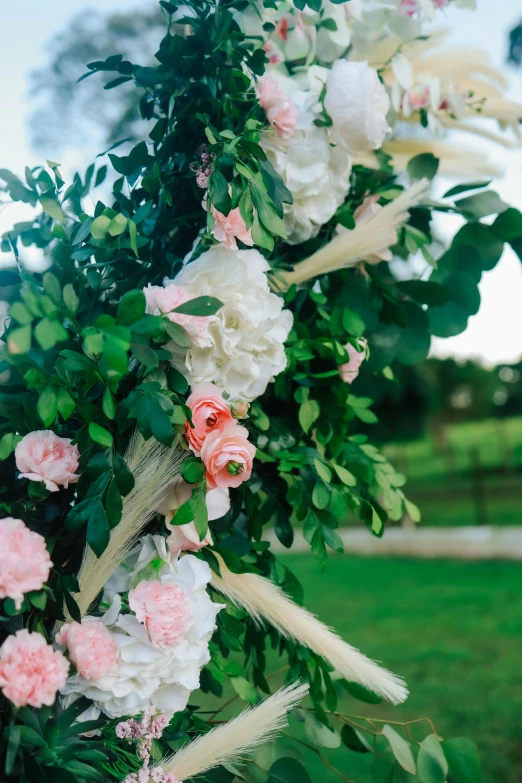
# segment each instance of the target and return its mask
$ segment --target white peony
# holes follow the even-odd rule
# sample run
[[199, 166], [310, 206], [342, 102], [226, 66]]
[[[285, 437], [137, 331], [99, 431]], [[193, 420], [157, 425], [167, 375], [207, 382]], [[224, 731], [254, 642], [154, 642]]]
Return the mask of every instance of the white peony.
[[380, 81], [376, 70], [364, 62], [350, 62], [339, 59], [333, 66], [328, 76], [326, 85], [325, 108], [333, 122], [332, 135], [344, 148], [355, 154], [380, 148], [390, 128], [386, 119], [390, 106], [390, 101], [384, 85]]
[[250, 402], [264, 393], [269, 382], [286, 367], [287, 361], [284, 345], [293, 323], [292, 312], [283, 308], [283, 299], [270, 291], [266, 273], [271, 267], [258, 250], [229, 250], [220, 245], [214, 245], [193, 262], [187, 264], [174, 280], [193, 297], [211, 295], [221, 300], [224, 304], [217, 313], [208, 319], [208, 330], [211, 340], [211, 347], [192, 346], [185, 354], [169, 344], [173, 357], [172, 362], [187, 378], [191, 385], [206, 381], [212, 382], [229, 394], [230, 398]]
[[297, 128], [290, 139], [285, 140], [270, 132], [264, 133], [261, 143], [269, 159], [293, 196], [293, 204], [285, 206], [285, 226], [287, 233], [287, 241], [291, 244], [301, 243], [313, 237], [326, 222], [331, 219], [337, 209], [344, 201], [349, 191], [351, 167], [351, 158], [345, 149], [331, 144], [327, 129], [314, 125], [314, 119], [317, 114], [317, 99], [328, 71], [313, 65], [308, 75], [310, 90], [295, 90], [290, 94], [298, 111]]
[[[189, 554], [178, 560], [167, 553], [164, 539], [160, 536], [146, 536], [138, 547], [108, 581], [104, 593], [104, 600], [112, 605], [102, 619], [111, 632], [119, 648], [117, 670], [98, 680], [88, 680], [77, 674], [69, 678], [62, 692], [70, 701], [83, 695], [91, 699], [95, 708], [111, 718], [137, 714], [152, 706], [171, 714], [185, 708], [191, 692], [199, 687], [200, 670], [210, 659], [208, 644], [215, 627], [216, 616], [222, 606], [211, 601], [206, 591], [211, 575], [208, 564]], [[181, 588], [187, 600], [190, 611], [181, 641], [173, 646], [165, 648], [153, 644], [145, 627], [134, 614], [121, 614], [121, 594], [133, 588], [143, 580], [156, 580]]]

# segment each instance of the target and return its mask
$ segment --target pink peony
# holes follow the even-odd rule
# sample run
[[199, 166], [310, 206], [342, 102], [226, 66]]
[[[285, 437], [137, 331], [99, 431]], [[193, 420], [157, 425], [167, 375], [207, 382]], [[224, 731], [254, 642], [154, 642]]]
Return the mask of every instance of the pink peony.
[[85, 620], [80, 623], [74, 622], [66, 624], [61, 628], [55, 638], [57, 644], [67, 647], [70, 659], [75, 666], [79, 674], [85, 678], [97, 680], [116, 669], [118, 660], [118, 647], [110, 632], [100, 620]]
[[45, 540], [42, 536], [26, 527], [23, 521], [9, 517], [0, 520], [0, 599], [9, 598], [13, 599], [18, 610], [21, 605], [25, 593], [36, 590], [40, 590], [48, 578], [52, 562], [45, 545]]
[[201, 451], [201, 457], [206, 467], [207, 488], [212, 489], [219, 487], [238, 487], [243, 481], [248, 480], [251, 474], [253, 459], [257, 450], [248, 440], [248, 430], [240, 425], [235, 424], [220, 432], [216, 430], [208, 435], [203, 444]]
[[244, 244], [250, 246], [254, 244], [251, 234], [251, 229], [247, 230], [245, 222], [240, 213], [239, 207], [232, 209], [227, 216], [219, 212], [212, 206], [211, 211], [215, 221], [213, 232], [214, 238], [219, 242], [223, 243], [224, 247], [230, 250], [238, 250], [236, 238], [240, 240]]
[[62, 653], [53, 649], [41, 634], [24, 629], [8, 637], [0, 648], [0, 686], [5, 696], [17, 707], [28, 705], [39, 709], [44, 705], [51, 706], [54, 702], [57, 693], [65, 684], [69, 670], [69, 663]]
[[349, 362], [339, 366], [338, 368], [341, 379], [347, 384], [351, 384], [358, 376], [360, 368], [366, 356], [366, 341], [364, 338], [360, 338], [358, 342], [361, 349], [359, 352], [351, 343], [346, 344], [344, 347], [348, 354], [349, 358]]
[[71, 484], [76, 483], [79, 477], [75, 474], [79, 463], [79, 452], [76, 445], [71, 445], [71, 439], [60, 437], [50, 430], [32, 431], [17, 444], [15, 451], [16, 466], [20, 473], [19, 477], [45, 483], [46, 488], [51, 491], [58, 491], [60, 485], [66, 488]]
[[187, 332], [196, 347], [205, 347], [209, 345], [208, 325], [209, 321], [208, 317], [187, 315], [171, 312], [176, 308], [194, 298], [184, 288], [172, 283], [165, 286], [154, 286], [150, 284], [143, 289], [146, 299], [146, 307], [147, 313], [154, 315], [166, 314], [169, 320], [180, 325]]
[[156, 580], [142, 580], [135, 589], [129, 591], [129, 605], [139, 621], [143, 623], [148, 632], [151, 642], [155, 646], [163, 649], [175, 646], [182, 641], [190, 616], [190, 606], [186, 595], [180, 586]]
[[229, 407], [223, 397], [221, 392], [213, 383], [205, 382], [194, 386], [186, 404], [191, 409], [193, 426], [187, 421], [185, 427], [185, 435], [192, 451], [199, 457], [203, 442], [209, 433], [215, 430], [222, 431], [235, 422]]
[[295, 106], [290, 98], [279, 85], [276, 79], [269, 77], [264, 77], [258, 81], [257, 89], [259, 102], [261, 107], [265, 110], [269, 123], [273, 126], [280, 137], [286, 140], [290, 139], [293, 135], [297, 126], [297, 112]]

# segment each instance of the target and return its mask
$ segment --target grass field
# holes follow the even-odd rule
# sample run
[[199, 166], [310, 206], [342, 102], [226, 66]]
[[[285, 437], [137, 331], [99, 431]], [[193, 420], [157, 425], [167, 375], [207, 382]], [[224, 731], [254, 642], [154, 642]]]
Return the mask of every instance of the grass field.
[[422, 524], [429, 526], [456, 526], [482, 524], [519, 525], [522, 520], [520, 509], [522, 501], [522, 416], [503, 420], [488, 420], [455, 424], [445, 429], [444, 446], [436, 445], [433, 434], [421, 440], [386, 445], [384, 453], [397, 469], [406, 475], [408, 482], [405, 489], [408, 497], [420, 507], [422, 514]]
[[[287, 555], [281, 558], [304, 583], [306, 605], [339, 631], [344, 638], [394, 671], [405, 676], [411, 691], [408, 701], [401, 707], [365, 705], [347, 697], [341, 707], [346, 712], [402, 721], [429, 715], [442, 737], [469, 736], [478, 745], [482, 759], [487, 783], [522, 783], [522, 684], [520, 673], [522, 626], [522, 566], [516, 563], [494, 562], [471, 563], [401, 559], [368, 559], [334, 555], [323, 574], [312, 555]], [[341, 749], [324, 753], [353, 783], [374, 783], [371, 755], [351, 754]], [[340, 780], [311, 753], [305, 750], [305, 761], [312, 780], [333, 783]]]

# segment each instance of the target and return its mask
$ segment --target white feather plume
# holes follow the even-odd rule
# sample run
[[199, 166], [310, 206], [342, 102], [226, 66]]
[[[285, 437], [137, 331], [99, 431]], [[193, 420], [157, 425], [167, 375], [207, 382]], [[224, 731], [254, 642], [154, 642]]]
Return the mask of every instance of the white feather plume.
[[395, 704], [403, 702], [409, 694], [404, 681], [399, 677], [383, 668], [344, 641], [310, 612], [294, 603], [281, 589], [266, 578], [253, 574], [234, 574], [229, 570], [218, 555], [221, 575], [213, 574], [211, 584], [236, 605], [245, 609], [256, 623], [261, 624], [265, 621], [275, 627], [281, 635], [307, 647], [325, 659], [347, 680], [358, 683], [384, 698]]
[[288, 712], [298, 705], [308, 691], [308, 685], [297, 682], [283, 688], [256, 706], [245, 710], [232, 720], [199, 737], [185, 746], [169, 760], [160, 764], [163, 770], [174, 774], [180, 781], [184, 781], [220, 765], [225, 762], [230, 762], [245, 754], [249, 753], [261, 744], [272, 739], [286, 725]]
[[128, 466], [134, 475], [135, 483], [133, 490], [123, 500], [122, 517], [119, 524], [111, 531], [109, 545], [100, 558], [96, 557], [90, 546], [86, 546], [78, 578], [80, 589], [77, 599], [81, 614], [85, 615], [111, 575], [124, 559], [154, 514], [157, 507], [166, 494], [186, 455], [176, 441], [172, 448], [165, 447], [153, 438], [145, 441], [139, 433], [135, 432], [131, 439], [125, 457]]
[[386, 205], [370, 221], [355, 226], [353, 230], [341, 233], [307, 259], [297, 264], [293, 271], [284, 275], [285, 282], [289, 285], [294, 283], [298, 284], [315, 277], [343, 268], [350, 267], [387, 249], [397, 242], [396, 232], [409, 217], [408, 210], [417, 205], [427, 194], [430, 182], [426, 179], [421, 179], [402, 192], [398, 197]]

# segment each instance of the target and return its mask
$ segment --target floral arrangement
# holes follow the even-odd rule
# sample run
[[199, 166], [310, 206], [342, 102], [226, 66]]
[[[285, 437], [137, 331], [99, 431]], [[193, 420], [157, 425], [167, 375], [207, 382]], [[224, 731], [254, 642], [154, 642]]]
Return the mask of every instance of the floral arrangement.
[[[469, 739], [442, 740], [434, 728], [420, 740], [381, 721], [342, 713], [336, 707], [342, 693], [370, 703], [404, 701], [408, 692], [401, 678], [374, 663], [303, 608], [301, 584], [270, 549], [267, 528], [289, 549], [297, 526], [323, 565], [329, 549], [343, 551], [339, 525], [357, 515], [375, 536], [382, 536], [388, 520], [421, 516], [403, 492], [404, 481], [368, 438], [376, 419], [367, 390], [397, 381], [394, 368], [426, 358], [432, 337], [458, 334], [478, 308], [480, 275], [498, 262], [505, 243], [522, 248], [522, 214], [504, 204], [480, 177], [495, 173], [481, 155], [456, 147], [446, 134], [455, 127], [509, 146], [517, 143], [521, 107], [504, 97], [505, 82], [481, 51], [449, 51], [437, 26], [450, 0], [262, 0], [189, 0], [183, 5], [161, 0], [166, 30], [151, 68], [117, 55], [89, 64], [87, 74], [111, 73], [107, 91], [133, 81], [150, 136], [92, 165], [67, 186], [55, 161], [25, 172], [25, 180], [1, 168], [4, 194], [37, 208], [33, 219], [16, 225], [2, 239], [2, 251], [14, 253], [17, 271], [0, 272], [0, 287], [10, 303], [0, 364], [0, 507], [0, 689], [2, 780], [11, 781], [180, 783], [189, 780], [310, 781], [297, 750], [280, 756], [266, 769], [251, 762], [253, 750], [284, 727], [288, 713], [309, 696], [296, 713], [308, 745], [327, 766], [326, 779], [347, 778], [322, 755], [322, 746], [378, 755], [379, 780], [477, 781], [477, 752]], [[463, 225], [443, 254], [432, 241], [431, 219], [435, 212], [461, 215]], [[430, 198], [430, 181], [440, 172], [472, 180], [457, 183], [438, 202]], [[47, 271], [29, 276], [23, 265], [24, 248], [33, 245], [45, 252]], [[285, 685], [273, 694], [267, 671], [274, 654], [283, 658]], [[228, 722], [215, 717], [235, 699], [250, 705]], [[423, 257], [423, 274], [412, 274], [408, 258]], [[235, 696], [211, 711], [201, 708], [233, 692]]]

